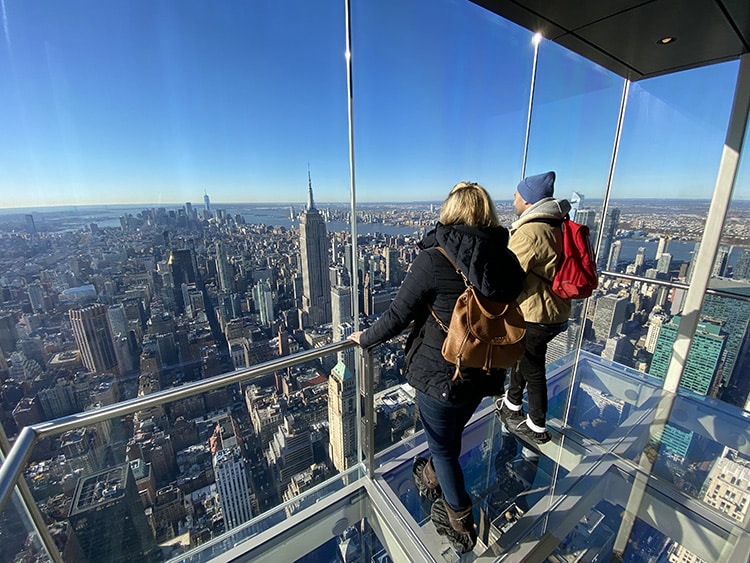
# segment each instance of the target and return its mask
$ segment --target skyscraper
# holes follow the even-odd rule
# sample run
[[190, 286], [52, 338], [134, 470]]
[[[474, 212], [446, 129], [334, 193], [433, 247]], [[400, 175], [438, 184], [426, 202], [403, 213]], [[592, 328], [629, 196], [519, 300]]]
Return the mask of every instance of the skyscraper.
[[659, 257], [657, 263], [657, 272], [663, 276], [667, 276], [669, 272], [671, 264], [672, 255], [667, 252], [663, 252]]
[[273, 294], [267, 279], [262, 279], [254, 286], [252, 291], [256, 309], [260, 316], [260, 321], [263, 326], [270, 326], [275, 317], [274, 309]]
[[356, 382], [355, 378], [343, 362], [339, 362], [331, 372], [328, 388], [329, 455], [333, 464], [338, 471], [343, 471], [356, 463], [357, 459], [356, 441], [357, 427], [356, 407], [357, 403]]
[[204, 210], [206, 218], [210, 217], [211, 215], [210, 199], [208, 194], [206, 190], [204, 190]]
[[73, 309], [68, 312], [77, 345], [80, 351], [84, 366], [92, 372], [104, 372], [116, 366], [117, 362], [108, 320], [107, 307], [102, 304], [96, 304], [80, 309]]
[[670, 240], [670, 236], [663, 236], [659, 238], [655, 259], [658, 261], [662, 255], [664, 253], [668, 251], [669, 244]]
[[44, 297], [44, 292], [41, 285], [37, 281], [28, 285], [28, 294], [30, 303], [34, 312], [46, 312], [46, 309]]
[[229, 530], [238, 526], [252, 517], [251, 501], [245, 462], [238, 445], [229, 449], [220, 449], [213, 455], [213, 465], [222, 513], [225, 524], [225, 530]]
[[[333, 339], [334, 342], [342, 340], [350, 335], [352, 331], [351, 321], [352, 319], [351, 287], [344, 286], [332, 287], [331, 293], [332, 315]], [[338, 353], [338, 362], [344, 362], [351, 371], [354, 371], [354, 349], [349, 349]]]
[[622, 242], [618, 240], [613, 243], [610, 250], [609, 255], [607, 262], [607, 270], [613, 271], [617, 271], [617, 267], [619, 260], [622, 246]]
[[315, 207], [310, 174], [308, 170], [308, 199], [306, 208], [300, 217], [300, 242], [302, 265], [303, 291], [302, 310], [308, 314], [307, 323], [312, 326], [318, 326], [331, 322], [331, 300], [330, 283], [328, 275], [328, 249], [326, 225], [320, 213]]
[[234, 292], [234, 274], [232, 265], [230, 264], [223, 244], [221, 241], [217, 241], [215, 246], [216, 254], [215, 263], [216, 261], [217, 278], [219, 289], [226, 292]]
[[120, 303], [120, 304], [113, 305], [108, 308], [107, 314], [112, 336], [121, 335], [128, 335], [128, 322], [125, 311], [124, 305]]
[[750, 280], [750, 249], [744, 249], [741, 253], [734, 268], [732, 278], [738, 280]]
[[161, 554], [150, 529], [129, 463], [122, 464], [79, 479], [75, 489], [69, 515], [69, 520], [76, 534], [85, 558], [84, 562], [107, 561], [115, 563], [124, 563], [128, 561], [158, 561]]
[[629, 298], [615, 295], [608, 295], [601, 297], [597, 302], [593, 322], [594, 337], [598, 341], [605, 341], [619, 332], [626, 317], [627, 306], [629, 302]]
[[635, 257], [634, 266], [635, 264], [635, 271], [636, 275], [640, 275], [644, 272], [645, 256], [646, 247], [639, 247]]
[[385, 256], [386, 260], [386, 283], [391, 286], [396, 286], [400, 284], [401, 280], [399, 263], [398, 259], [399, 255], [398, 249], [390, 247], [386, 250]]
[[16, 350], [16, 344], [19, 338], [16, 329], [16, 323], [15, 316], [9, 313], [7, 314], [0, 314], [0, 349], [6, 356], [9, 355]]
[[610, 249], [614, 241], [620, 217], [620, 208], [609, 208], [606, 213], [601, 228], [603, 233], [600, 247], [597, 253], [597, 267], [601, 269], [605, 266], [610, 253]]
[[[721, 334], [719, 325], [701, 322], [697, 327], [683, 371], [680, 387], [691, 390], [702, 395], [711, 395], [713, 390], [721, 356], [724, 348], [725, 336]], [[656, 346], [649, 370], [650, 375], [665, 378], [671, 358], [673, 346], [676, 339], [681, 317], [676, 315], [671, 322], [663, 324], [659, 332]]]

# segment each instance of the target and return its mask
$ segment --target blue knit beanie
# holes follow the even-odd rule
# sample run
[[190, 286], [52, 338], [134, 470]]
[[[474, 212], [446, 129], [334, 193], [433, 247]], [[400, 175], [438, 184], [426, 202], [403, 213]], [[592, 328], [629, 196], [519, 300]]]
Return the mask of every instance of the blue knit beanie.
[[532, 176], [525, 178], [518, 184], [517, 189], [518, 193], [527, 203], [532, 204], [536, 203], [541, 200], [548, 197], [553, 197], [554, 191], [554, 183], [557, 176], [553, 170], [545, 173]]

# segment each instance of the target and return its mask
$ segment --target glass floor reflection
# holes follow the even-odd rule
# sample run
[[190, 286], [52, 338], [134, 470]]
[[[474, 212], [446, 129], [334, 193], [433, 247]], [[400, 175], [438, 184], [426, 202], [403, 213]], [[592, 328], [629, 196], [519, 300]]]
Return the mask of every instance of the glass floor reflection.
[[303, 508], [293, 513], [278, 512], [257, 519], [213, 547], [188, 554], [174, 561], [398, 561], [547, 561], [552, 562], [611, 561], [648, 562], [671, 561], [746, 562], [750, 553], [749, 515], [750, 493], [750, 433], [745, 412], [699, 396], [668, 396], [659, 388], [659, 380], [583, 353], [574, 375], [572, 360], [553, 366], [549, 373], [550, 403], [549, 424], [554, 440], [541, 446], [528, 444], [505, 431], [490, 399], [485, 401], [466, 428], [462, 458], [467, 486], [473, 497], [479, 540], [474, 552], [459, 556], [430, 523], [430, 503], [419, 498], [411, 479], [413, 457], [429, 455], [421, 432], [376, 455], [373, 479], [356, 470], [299, 500]]

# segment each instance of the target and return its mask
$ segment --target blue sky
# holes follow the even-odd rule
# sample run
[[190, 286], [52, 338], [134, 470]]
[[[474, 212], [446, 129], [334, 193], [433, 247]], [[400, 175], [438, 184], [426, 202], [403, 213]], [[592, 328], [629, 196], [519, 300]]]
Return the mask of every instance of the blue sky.
[[[304, 201], [309, 163], [317, 201], [349, 201], [350, 169], [348, 141], [344, 2], [340, 1], [251, 2], [240, 0], [218, 2], [134, 0], [127, 2], [36, 0], [2, 0], [3, 40], [0, 46], [0, 187], [3, 207], [112, 203], [200, 203], [205, 189], [214, 202]], [[362, 201], [441, 200], [456, 181], [467, 179], [482, 182], [497, 199], [509, 199], [520, 176], [533, 51], [531, 33], [494, 16], [466, 0], [354, 2], [352, 10], [355, 163], [358, 198]], [[712, 191], [738, 64], [727, 64], [633, 84], [612, 195], [616, 197], [655, 197], [654, 184], [663, 197], [709, 197]], [[603, 195], [622, 84], [621, 80], [547, 41], [541, 47], [527, 173], [556, 169], [561, 196], [576, 188], [593, 198]], [[736, 195], [749, 197], [744, 186]]]

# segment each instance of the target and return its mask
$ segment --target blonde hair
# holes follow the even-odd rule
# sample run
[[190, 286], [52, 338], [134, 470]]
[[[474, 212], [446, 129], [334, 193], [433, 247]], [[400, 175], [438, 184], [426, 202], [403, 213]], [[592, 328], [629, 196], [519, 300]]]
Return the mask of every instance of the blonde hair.
[[474, 227], [491, 226], [499, 226], [500, 222], [491, 198], [486, 190], [481, 185], [471, 182], [459, 182], [452, 189], [442, 206], [439, 222], [446, 225], [461, 223]]

